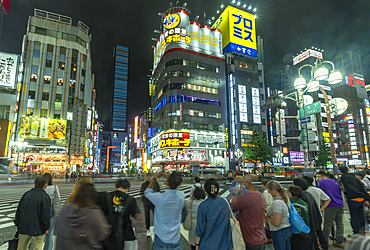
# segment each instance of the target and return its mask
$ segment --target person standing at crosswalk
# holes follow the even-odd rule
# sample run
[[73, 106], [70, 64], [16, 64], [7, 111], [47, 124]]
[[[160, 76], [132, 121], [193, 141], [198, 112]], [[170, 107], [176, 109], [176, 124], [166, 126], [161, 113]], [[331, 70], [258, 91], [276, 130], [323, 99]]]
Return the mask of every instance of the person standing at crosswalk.
[[54, 222], [56, 215], [59, 210], [61, 206], [60, 201], [60, 194], [58, 186], [52, 184], [52, 177], [50, 173], [45, 173], [44, 176], [49, 179], [48, 180], [48, 185], [45, 190], [47, 194], [48, 194], [51, 200], [51, 209], [50, 214], [51, 212], [50, 228], [48, 233], [46, 234], [45, 239], [44, 250], [52, 250], [53, 248], [53, 244], [54, 226]]
[[194, 198], [194, 192], [196, 188], [204, 189], [203, 188], [203, 187], [200, 183], [200, 179], [197, 175], [194, 179], [194, 183], [195, 183], [191, 188], [190, 193], [190, 197], [191, 199]]
[[48, 180], [46, 176], [36, 177], [35, 183], [35, 187], [25, 193], [22, 197], [20, 201], [17, 209], [15, 218], [14, 222], [17, 227], [19, 234], [19, 239], [18, 246], [17, 250], [27, 250], [30, 244], [31, 240], [33, 240], [33, 250], [42, 250], [45, 236], [48, 232], [50, 227], [50, 222], [51, 216], [50, 212], [51, 208], [51, 202], [50, 198], [44, 189], [48, 186]]
[[[153, 203], [145, 197], [144, 192], [148, 186], [153, 177], [153, 174], [151, 173], [147, 173], [146, 177], [146, 181], [143, 183], [142, 184], [140, 190], [140, 195], [142, 196], [142, 200], [144, 207], [145, 221], [147, 232], [146, 236], [149, 237], [151, 236], [150, 227], [150, 210], [152, 210], [154, 216], [154, 211], [155, 207]], [[154, 185], [153, 190], [155, 192], [160, 192], [160, 188], [158, 182], [156, 181]]]

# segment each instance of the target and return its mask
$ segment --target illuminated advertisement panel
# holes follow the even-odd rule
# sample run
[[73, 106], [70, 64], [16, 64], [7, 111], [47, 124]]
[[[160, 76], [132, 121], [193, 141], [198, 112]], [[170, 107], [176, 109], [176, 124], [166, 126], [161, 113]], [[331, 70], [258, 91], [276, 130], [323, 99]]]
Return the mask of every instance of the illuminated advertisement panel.
[[323, 55], [322, 52], [317, 51], [310, 49], [309, 49], [305, 51], [293, 58], [293, 65], [295, 65], [305, 60], [310, 57], [314, 57], [316, 58], [323, 59]]
[[137, 143], [138, 131], [138, 117], [135, 117], [134, 132], [134, 143]]
[[190, 148], [190, 139], [189, 134], [191, 133], [187, 131], [173, 131], [169, 132], [165, 132], [161, 134], [160, 149], [177, 148]]
[[246, 86], [240, 85], [238, 86], [239, 94], [239, 109], [240, 121], [243, 122], [248, 122], [247, 105], [246, 90]]
[[9, 14], [9, 12], [10, 0], [1, 0], [0, 2], [2, 5], [7, 14]]
[[304, 152], [294, 151], [290, 151], [290, 158], [291, 162], [304, 162]]
[[22, 138], [41, 139], [60, 139], [65, 140], [67, 120], [53, 119], [42, 118], [28, 117], [23, 117], [20, 127], [20, 135]]
[[17, 62], [18, 60], [18, 56], [16, 55], [0, 52], [0, 86], [3, 86], [13, 88], [15, 87]]
[[253, 57], [257, 57], [257, 43], [256, 35], [255, 18], [253, 14], [246, 12], [231, 6], [228, 6], [215, 22], [212, 27], [212, 29], [217, 29], [221, 30], [222, 34], [222, 41], [223, 53], [235, 52]]

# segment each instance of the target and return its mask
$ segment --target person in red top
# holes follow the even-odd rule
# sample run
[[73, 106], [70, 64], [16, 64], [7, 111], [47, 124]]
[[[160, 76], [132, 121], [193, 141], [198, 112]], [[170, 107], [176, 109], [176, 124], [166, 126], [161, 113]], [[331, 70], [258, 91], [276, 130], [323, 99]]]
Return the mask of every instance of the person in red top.
[[238, 199], [237, 196], [239, 190], [235, 187], [233, 190], [233, 197], [231, 203], [234, 212], [239, 211], [239, 221], [243, 237], [246, 244], [246, 250], [260, 250], [264, 249], [264, 245], [266, 240], [265, 235], [264, 218], [266, 210], [266, 200], [263, 194], [258, 191], [257, 185], [251, 183], [254, 182], [258, 182], [258, 176], [254, 175], [247, 175], [245, 178], [245, 186], [249, 191], [249, 193], [241, 195]]

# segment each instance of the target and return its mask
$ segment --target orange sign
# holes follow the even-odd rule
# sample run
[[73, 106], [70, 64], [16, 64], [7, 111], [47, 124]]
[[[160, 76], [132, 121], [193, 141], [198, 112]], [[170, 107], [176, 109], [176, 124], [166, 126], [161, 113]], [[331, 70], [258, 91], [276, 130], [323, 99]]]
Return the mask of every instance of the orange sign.
[[288, 147], [283, 147], [283, 154], [288, 154]]

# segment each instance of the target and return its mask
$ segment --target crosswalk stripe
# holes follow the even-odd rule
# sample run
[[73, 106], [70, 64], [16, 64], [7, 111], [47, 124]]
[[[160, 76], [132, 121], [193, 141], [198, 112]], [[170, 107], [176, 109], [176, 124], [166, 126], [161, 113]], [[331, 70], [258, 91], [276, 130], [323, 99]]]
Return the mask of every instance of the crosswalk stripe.
[[0, 218], [0, 222], [12, 220], [11, 218], [6, 217], [4, 218]]
[[0, 227], [0, 229], [12, 226], [15, 226], [14, 222], [10, 222], [10, 223], [1, 224]]

